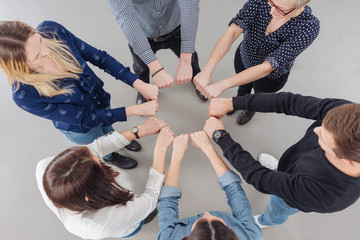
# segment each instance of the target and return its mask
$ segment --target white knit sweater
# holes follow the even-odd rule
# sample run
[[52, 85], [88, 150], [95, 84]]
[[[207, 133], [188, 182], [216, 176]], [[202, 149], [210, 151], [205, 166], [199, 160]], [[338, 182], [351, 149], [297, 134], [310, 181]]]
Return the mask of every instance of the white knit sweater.
[[[85, 211], [79, 214], [64, 208], [58, 208], [54, 206], [52, 202], [45, 193], [42, 181], [45, 170], [54, 157], [50, 157], [40, 161], [37, 165], [36, 170], [36, 176], [38, 187], [46, 204], [55, 214], [60, 220], [68, 231], [84, 239], [100, 239], [110, 237], [123, 237], [128, 235], [137, 229], [141, 221], [145, 219], [155, 208], [157, 205], [159, 194], [164, 181], [164, 175], [159, 173], [152, 168], [149, 171], [149, 177], [144, 191], [141, 195], [135, 196], [133, 200], [129, 201], [123, 206], [114, 206], [106, 207], [96, 211]], [[86, 146], [101, 159], [105, 156], [129, 144], [129, 141], [118, 132], [113, 132], [99, 138], [92, 143]], [[130, 190], [133, 188], [128, 176], [125, 172], [119, 171], [120, 173], [116, 180], [120, 185]]]

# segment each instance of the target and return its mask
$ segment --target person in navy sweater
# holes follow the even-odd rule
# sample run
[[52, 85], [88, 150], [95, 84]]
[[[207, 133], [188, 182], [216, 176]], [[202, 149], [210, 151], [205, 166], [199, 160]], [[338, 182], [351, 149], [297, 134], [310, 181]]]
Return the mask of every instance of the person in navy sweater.
[[[223, 151], [224, 155], [234, 167], [240, 172], [244, 179], [262, 193], [271, 194], [270, 198], [266, 205], [265, 212], [255, 217], [261, 227], [280, 224], [286, 221], [290, 215], [300, 211], [307, 212], [330, 213], [340, 211], [354, 204], [360, 196], [360, 104], [351, 102], [341, 99], [322, 99], [298, 95], [290, 93], [259, 93], [252, 95], [246, 95], [241, 97], [212, 99], [209, 108], [210, 117], [203, 128], [209, 137], [213, 136]], [[316, 121], [308, 128], [303, 138], [285, 151], [278, 162], [274, 157], [266, 154], [260, 154], [258, 163], [247, 151], [242, 148], [240, 144], [235, 142], [225, 130], [220, 118], [228, 111], [241, 109], [250, 111], [283, 113]]]
[[[36, 29], [20, 21], [0, 21], [0, 67], [6, 74], [13, 91], [13, 99], [19, 107], [33, 114], [53, 121], [54, 126], [66, 135], [68, 139], [77, 144], [89, 144], [99, 137], [113, 131], [112, 124], [119, 121], [126, 121], [128, 117], [136, 115], [154, 116], [157, 108], [158, 87], [142, 81], [119, 62], [104, 51], [99, 50], [79, 39], [64, 27], [56, 22], [44, 21]], [[137, 106], [110, 108], [110, 94], [103, 89], [104, 82], [98, 78], [88, 65], [87, 61], [91, 63], [140, 92], [149, 102]], [[126, 157], [115, 152], [105, 157], [105, 161], [112, 163], [122, 168], [127, 169], [136, 167], [137, 163], [134, 159]], [[139, 143], [134, 141], [125, 148], [137, 152], [141, 147]], [[137, 127], [132, 130], [137, 134]]]

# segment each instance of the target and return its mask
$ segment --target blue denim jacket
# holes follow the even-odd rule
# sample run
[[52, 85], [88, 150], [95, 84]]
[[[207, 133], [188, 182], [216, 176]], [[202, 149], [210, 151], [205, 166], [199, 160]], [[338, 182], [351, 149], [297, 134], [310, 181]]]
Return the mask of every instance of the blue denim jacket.
[[83, 73], [79, 74], [79, 79], [62, 79], [58, 82], [60, 87], [71, 85], [74, 94], [65, 95], [63, 94], [52, 97], [41, 96], [33, 86], [25, 84], [20, 84], [20, 88], [16, 91], [13, 91], [13, 99], [17, 105], [26, 111], [38, 116], [51, 120], [57, 129], [81, 133], [85, 133], [97, 126], [109, 126], [118, 121], [127, 121], [125, 107], [111, 109], [107, 109], [110, 105], [110, 94], [103, 89], [104, 82], [98, 78], [87, 64], [89, 62], [103, 70], [118, 79], [131, 86], [138, 77], [116, 60], [104, 51], [99, 50], [86, 43], [75, 36], [60, 24], [50, 21], [44, 21], [38, 26], [37, 30], [44, 38], [51, 38], [54, 36], [68, 46], [70, 50], [83, 69]]
[[[228, 203], [232, 211], [232, 215], [226, 212], [212, 211], [210, 213], [215, 216], [222, 218], [226, 223], [229, 228], [233, 230], [239, 239], [246, 240], [253, 240], [262, 239], [262, 233], [259, 227], [254, 220], [250, 204], [240, 184], [241, 182], [240, 177], [232, 171], [230, 170], [220, 176], [218, 182], [221, 188], [225, 191], [228, 201]], [[202, 217], [203, 213], [197, 215], [192, 217], [186, 218], [180, 221], [178, 219], [179, 214], [178, 209], [178, 201], [181, 197], [181, 189], [171, 186], [164, 186], [161, 191], [159, 199], [159, 223], [160, 231], [157, 237], [158, 240], [180, 240], [190, 235], [193, 223]]]

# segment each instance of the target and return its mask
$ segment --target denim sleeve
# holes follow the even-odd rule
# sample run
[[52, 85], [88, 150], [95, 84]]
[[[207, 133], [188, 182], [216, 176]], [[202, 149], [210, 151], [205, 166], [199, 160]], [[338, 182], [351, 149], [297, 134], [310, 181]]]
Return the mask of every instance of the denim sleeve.
[[37, 116], [45, 118], [50, 120], [63, 122], [78, 126], [81, 128], [92, 128], [101, 125], [105, 126], [109, 126], [116, 122], [121, 121], [126, 121], [127, 119], [125, 109], [124, 107], [120, 108], [92, 110], [79, 107], [79, 106], [68, 103], [57, 103], [41, 102], [41, 98], [35, 90], [20, 88], [19, 90], [13, 93], [13, 99], [16, 104], [21, 108], [28, 112]]
[[131, 73], [129, 68], [124, 66], [105, 51], [100, 50], [94, 47], [78, 38], [64, 27], [58, 23], [52, 22], [45, 22], [46, 25], [52, 24], [55, 26], [54, 28], [58, 36], [60, 36], [61, 40], [65, 42], [65, 44], [73, 44], [76, 48], [84, 60], [89, 62], [103, 70], [107, 73], [119, 80], [120, 80], [129, 85], [132, 86], [134, 82], [138, 78], [135, 74]]
[[240, 183], [241, 183], [239, 176], [230, 170], [225, 173], [219, 178], [218, 182], [222, 189], [225, 190], [228, 201], [228, 203], [231, 208], [233, 216], [238, 219], [239, 222], [246, 228], [248, 233], [254, 237], [251, 239], [258, 239], [262, 236], [262, 232], [258, 226], [255, 222], [251, 208], [250, 204], [242, 187]]
[[243, 7], [238, 13], [229, 23], [230, 26], [233, 22], [234, 23], [239, 27], [243, 29], [244, 31], [247, 30], [248, 26], [254, 21], [258, 11], [259, 0], [248, 0], [244, 5]]
[[173, 232], [178, 221], [179, 214], [178, 207], [178, 201], [181, 197], [181, 189], [171, 186], [163, 186], [160, 194], [159, 201], [159, 205], [158, 209], [159, 211], [159, 226], [160, 230], [157, 239], [160, 240], [169, 240]]
[[260, 112], [270, 112], [283, 113], [287, 115], [291, 115], [300, 117], [308, 119], [318, 120], [322, 120], [325, 116], [328, 111], [335, 107], [345, 104], [350, 103], [349, 101], [341, 99], [332, 99], [330, 98], [322, 99], [309, 96], [304, 96], [297, 94], [281, 92], [282, 93], [262, 93], [250, 94], [240, 97], [233, 97], [233, 105], [234, 109], [239, 110], [246, 110]]

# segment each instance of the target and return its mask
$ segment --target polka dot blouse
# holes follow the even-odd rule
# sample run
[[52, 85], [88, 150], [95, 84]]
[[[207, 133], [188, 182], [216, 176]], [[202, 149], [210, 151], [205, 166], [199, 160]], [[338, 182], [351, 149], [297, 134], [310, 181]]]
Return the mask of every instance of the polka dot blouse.
[[278, 29], [270, 34], [266, 34], [266, 29], [272, 18], [270, 12], [271, 8], [268, 3], [268, 0], [249, 0], [244, 5], [237, 15], [231, 20], [229, 25], [233, 23], [244, 30], [244, 38], [240, 45], [240, 55], [243, 63], [246, 68], [261, 64], [267, 59], [275, 70], [266, 77], [277, 79], [290, 71], [293, 65], [295, 58], [311, 44], [319, 34], [320, 25], [318, 19], [313, 15], [310, 7], [306, 6], [303, 12], [296, 17], [292, 18]]

